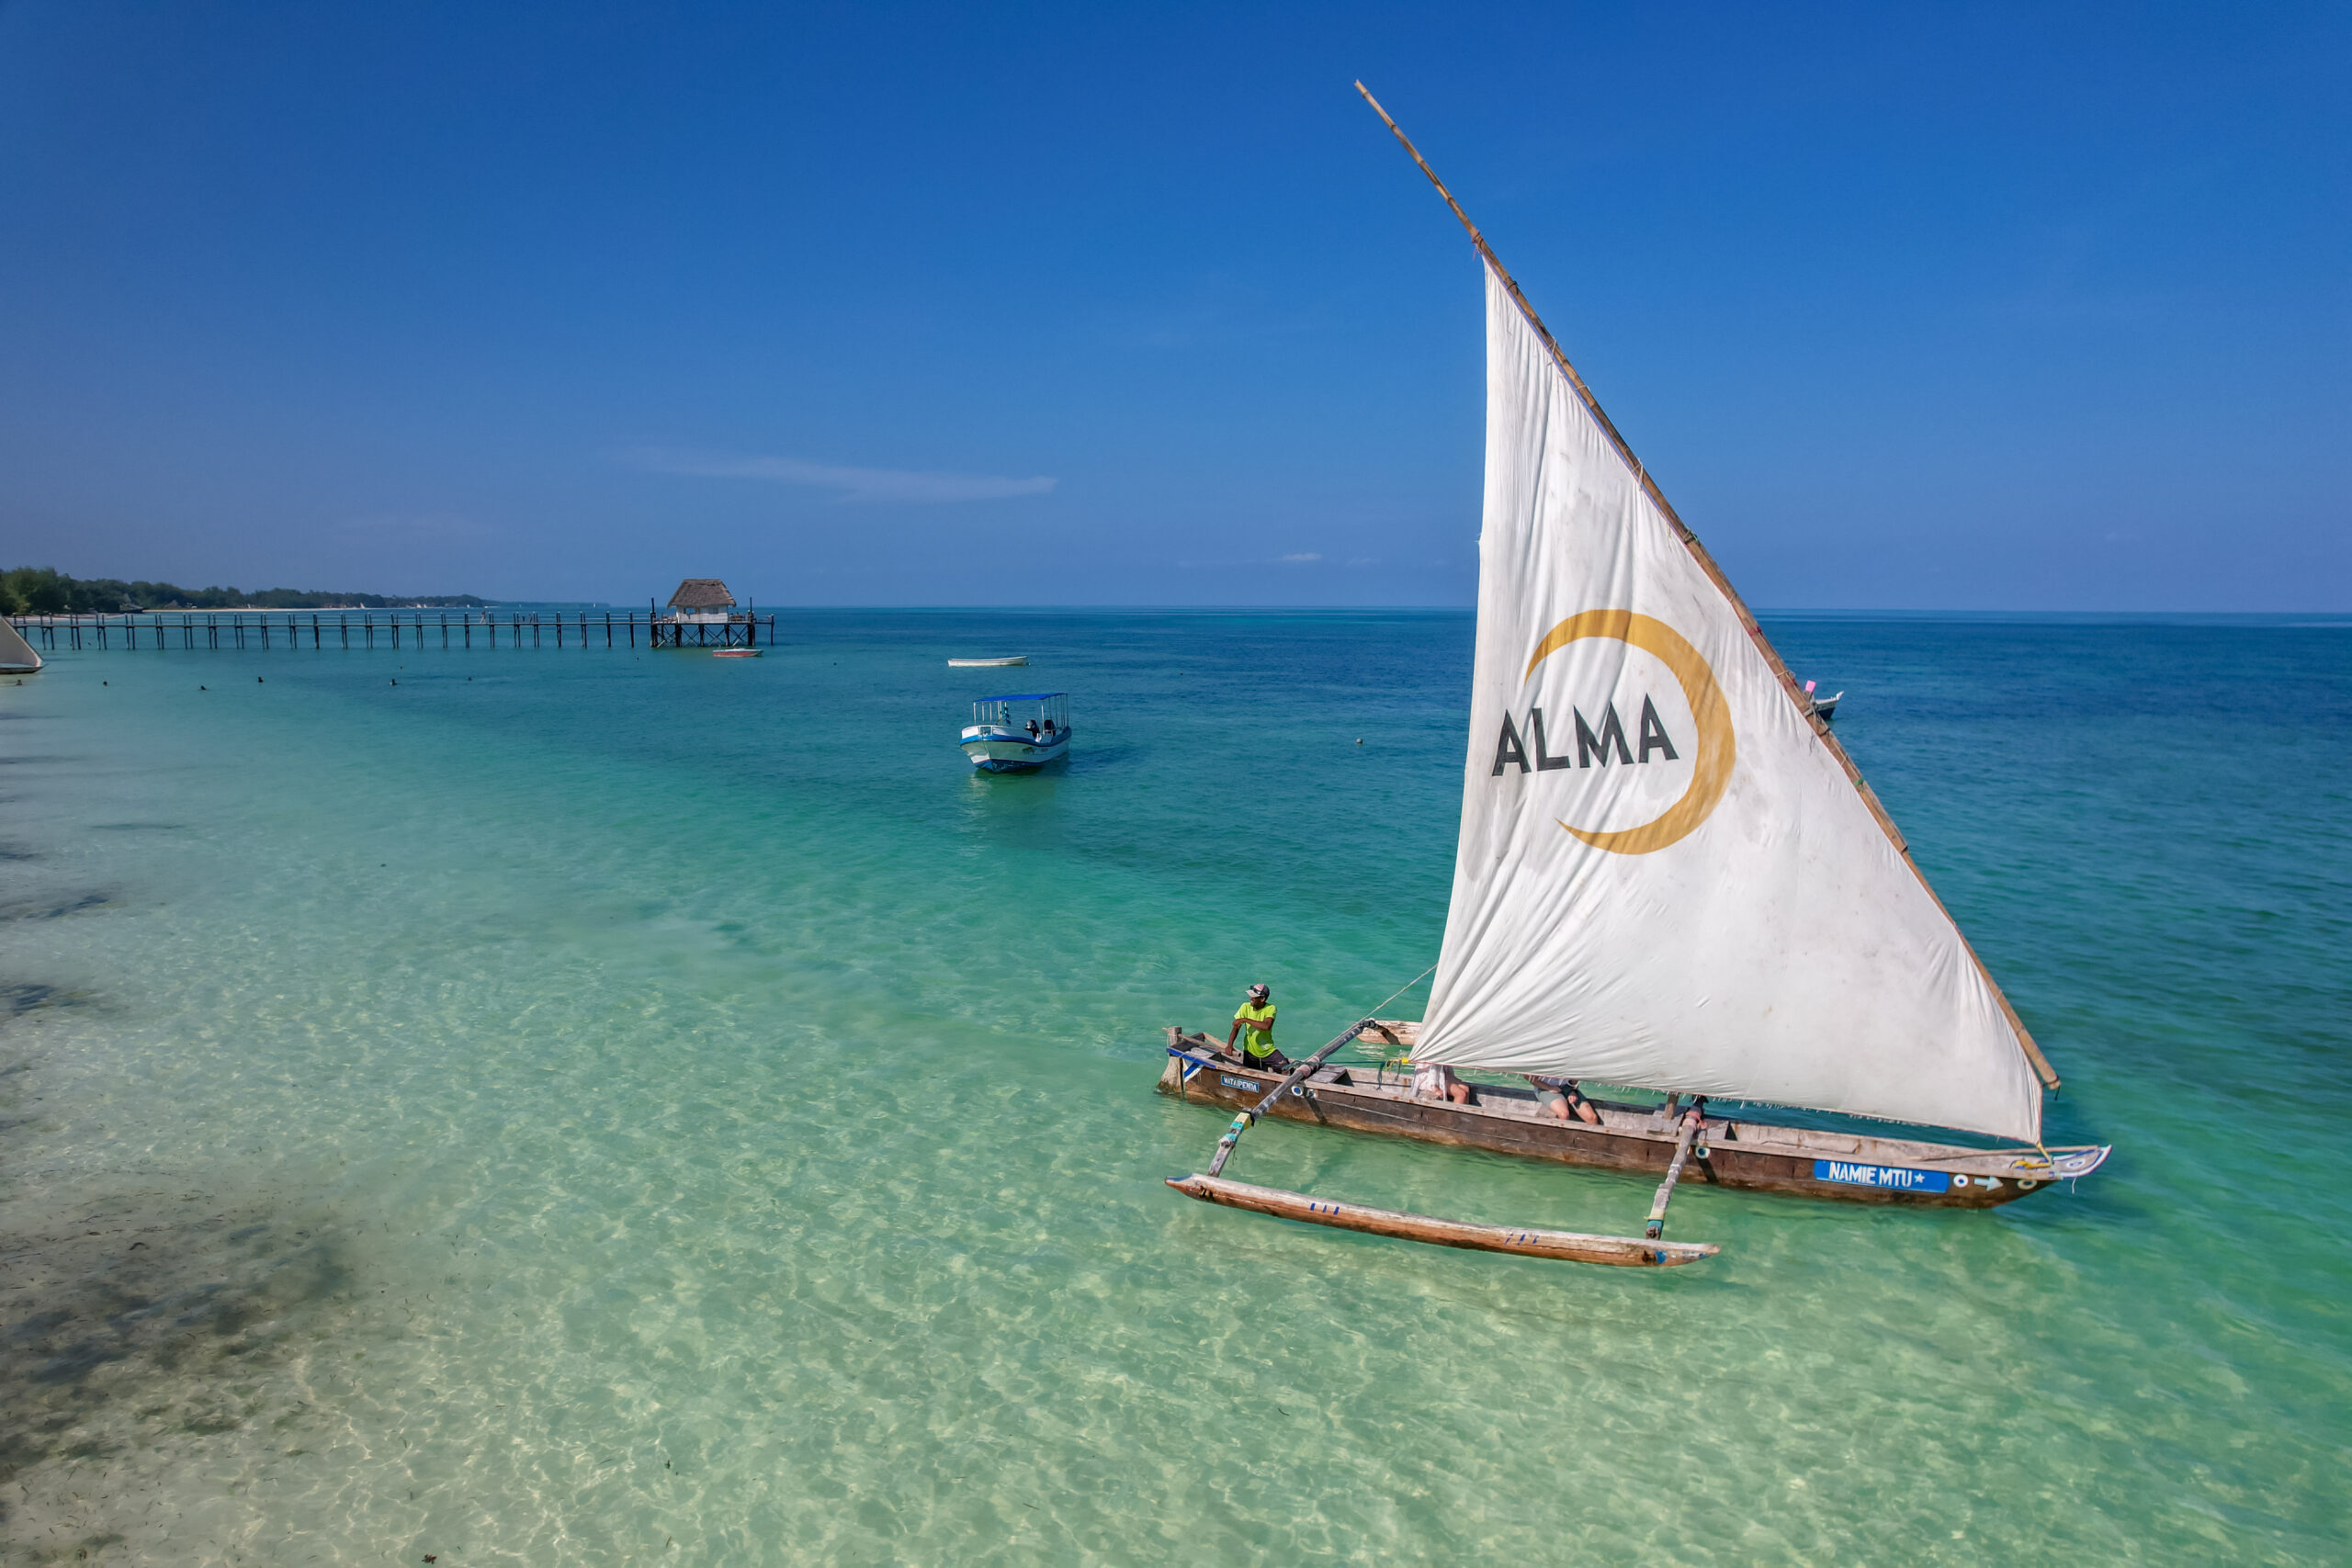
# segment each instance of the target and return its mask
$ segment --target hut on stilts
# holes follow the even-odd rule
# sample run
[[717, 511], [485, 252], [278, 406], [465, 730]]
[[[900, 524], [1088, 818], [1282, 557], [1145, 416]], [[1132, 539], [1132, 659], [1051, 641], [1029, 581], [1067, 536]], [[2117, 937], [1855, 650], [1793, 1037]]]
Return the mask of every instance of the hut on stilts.
[[653, 647], [747, 647], [755, 645], [757, 619], [748, 608], [741, 610], [724, 581], [716, 578], [684, 579], [668, 602], [669, 615], [655, 619]]

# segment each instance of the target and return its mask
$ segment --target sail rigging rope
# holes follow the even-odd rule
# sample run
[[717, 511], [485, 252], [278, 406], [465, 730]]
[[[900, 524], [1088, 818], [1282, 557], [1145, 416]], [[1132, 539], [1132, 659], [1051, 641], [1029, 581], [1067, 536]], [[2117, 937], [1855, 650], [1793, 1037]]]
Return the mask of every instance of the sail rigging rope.
[[[1434, 964], [1370, 1010], [1366, 1017], [1375, 1019], [1381, 1010], [1433, 973], [1438, 964]], [[1385, 1084], [1387, 1071], [1393, 1066], [1402, 1071], [1409, 1063], [1409, 1055], [1403, 1055], [1391, 1059], [1383, 1052], [1378, 1066], [1379, 1079]], [[1409, 1052], [1409, 1047], [1399, 1046], [1400, 1051]], [[1360, 1038], [1358, 1043], [1360, 1049], [1363, 1043]]]
[[1385, 1007], [1432, 974], [1438, 964], [1433, 962], [1427, 969], [1371, 1009], [1366, 1016], [1375, 1018], [1381, 1009]]

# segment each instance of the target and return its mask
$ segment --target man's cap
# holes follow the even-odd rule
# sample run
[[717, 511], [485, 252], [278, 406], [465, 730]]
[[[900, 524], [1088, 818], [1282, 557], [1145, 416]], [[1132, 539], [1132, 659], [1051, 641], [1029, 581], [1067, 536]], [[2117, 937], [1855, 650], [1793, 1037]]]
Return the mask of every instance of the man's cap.
[[1248, 987], [1248, 995], [1253, 998], [1264, 998], [1270, 994], [1269, 987], [1262, 983], [1257, 983]]

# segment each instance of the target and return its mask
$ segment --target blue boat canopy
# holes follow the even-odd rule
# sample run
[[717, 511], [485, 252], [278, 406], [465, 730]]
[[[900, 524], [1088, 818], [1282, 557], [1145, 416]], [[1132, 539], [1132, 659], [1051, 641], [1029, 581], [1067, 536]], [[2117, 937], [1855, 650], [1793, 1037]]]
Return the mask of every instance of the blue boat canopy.
[[1056, 697], [1066, 696], [1066, 693], [1053, 692], [1048, 693], [1007, 694], [979, 699], [980, 701], [998, 702], [1038, 701]]

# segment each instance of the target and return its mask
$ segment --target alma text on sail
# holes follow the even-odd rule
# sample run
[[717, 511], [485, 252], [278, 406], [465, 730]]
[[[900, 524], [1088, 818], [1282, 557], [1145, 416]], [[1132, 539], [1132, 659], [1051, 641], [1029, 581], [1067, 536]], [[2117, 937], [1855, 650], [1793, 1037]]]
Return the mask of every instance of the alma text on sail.
[[1525, 727], [1517, 725], [1508, 712], [1504, 715], [1491, 776], [1501, 776], [1507, 765], [1515, 764], [1521, 773], [1591, 766], [1596, 759], [1605, 767], [1612, 760], [1630, 764], [1649, 762], [1655, 750], [1670, 761], [1679, 759], [1651, 699], [1645, 695], [1638, 721], [1636, 745], [1629, 746], [1622, 721], [1612, 701], [1605, 705], [1598, 733], [1579, 710], [1572, 707], [1576, 757], [1548, 753], [1544, 708], [1532, 705]]

